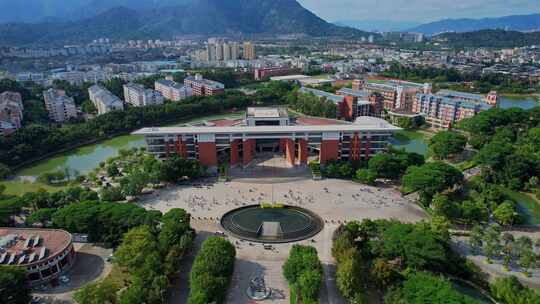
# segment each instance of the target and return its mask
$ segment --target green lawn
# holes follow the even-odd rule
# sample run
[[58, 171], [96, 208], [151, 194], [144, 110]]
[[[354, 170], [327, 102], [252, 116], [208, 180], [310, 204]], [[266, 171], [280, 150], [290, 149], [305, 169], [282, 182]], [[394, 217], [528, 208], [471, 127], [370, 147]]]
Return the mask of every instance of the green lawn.
[[55, 192], [63, 190], [67, 188], [67, 186], [52, 186], [48, 185], [38, 182], [34, 182], [15, 180], [8, 181], [4, 181], [0, 182], [1, 184], [6, 186], [5, 194], [12, 195], [22, 195], [28, 192], [35, 192], [39, 189], [42, 188], [50, 192]]

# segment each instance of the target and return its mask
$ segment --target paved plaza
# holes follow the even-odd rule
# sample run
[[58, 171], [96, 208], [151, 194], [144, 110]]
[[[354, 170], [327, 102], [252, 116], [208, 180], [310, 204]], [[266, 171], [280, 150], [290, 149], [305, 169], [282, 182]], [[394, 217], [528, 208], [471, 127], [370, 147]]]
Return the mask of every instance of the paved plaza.
[[[321, 303], [341, 304], [345, 302], [338, 292], [335, 282], [335, 265], [331, 255], [332, 235], [340, 223], [367, 218], [376, 219], [395, 219], [406, 222], [415, 222], [428, 218], [421, 208], [402, 197], [398, 189], [392, 186], [374, 187], [363, 185], [350, 181], [334, 179], [312, 180], [308, 167], [290, 167], [279, 158], [261, 158], [256, 160], [246, 169], [234, 169], [230, 171], [231, 181], [219, 183], [212, 179], [191, 184], [172, 186], [141, 198], [138, 203], [145, 208], [165, 212], [173, 208], [183, 208], [192, 214], [192, 225], [197, 232], [197, 249], [205, 238], [221, 230], [219, 219], [227, 212], [243, 206], [259, 204], [263, 202], [276, 202], [308, 209], [319, 215], [326, 222], [323, 230], [312, 238], [300, 242], [283, 244], [273, 244], [271, 250], [265, 249], [262, 244], [240, 240], [231, 236], [226, 236], [237, 248], [237, 257], [232, 282], [227, 299], [227, 303], [252, 303], [245, 295], [251, 277], [255, 275], [264, 275], [268, 287], [272, 288], [272, 296], [262, 303], [289, 303], [289, 289], [286, 281], [282, 274], [282, 267], [293, 244], [302, 244], [314, 246], [317, 250], [324, 267], [325, 277], [321, 292]], [[188, 292], [189, 264], [175, 283], [170, 303], [178, 303], [186, 300]]]

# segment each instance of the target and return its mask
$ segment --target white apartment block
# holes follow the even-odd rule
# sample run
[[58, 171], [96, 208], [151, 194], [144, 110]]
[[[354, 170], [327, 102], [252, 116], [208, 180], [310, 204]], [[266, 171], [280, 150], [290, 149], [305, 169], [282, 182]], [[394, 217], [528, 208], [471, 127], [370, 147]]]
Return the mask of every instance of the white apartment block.
[[143, 85], [133, 83], [129, 83], [123, 86], [124, 92], [124, 96], [125, 102], [134, 106], [139, 107], [151, 105], [156, 105], [163, 104], [164, 99], [162, 94], [160, 92], [149, 89], [145, 89]]
[[185, 86], [176, 82], [168, 80], [157, 80], [155, 83], [155, 90], [159, 92], [167, 99], [173, 101], [179, 101], [184, 99], [193, 95], [193, 91], [190, 86]]
[[123, 110], [124, 106], [122, 100], [120, 99], [109, 91], [99, 85], [94, 85], [89, 88], [89, 96], [91, 101], [92, 101], [98, 112], [98, 116], [114, 110]]
[[77, 117], [77, 109], [73, 98], [66, 95], [64, 90], [56, 90], [51, 88], [51, 89], [44, 91], [43, 93], [45, 104], [45, 106], [51, 120], [58, 123], [62, 123], [71, 119]]

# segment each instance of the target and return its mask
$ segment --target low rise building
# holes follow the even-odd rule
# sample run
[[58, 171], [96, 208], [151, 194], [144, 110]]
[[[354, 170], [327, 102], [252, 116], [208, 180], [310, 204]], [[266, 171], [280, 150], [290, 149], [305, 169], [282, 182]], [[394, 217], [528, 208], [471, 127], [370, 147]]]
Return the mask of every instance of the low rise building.
[[63, 230], [49, 229], [2, 228], [0, 228], [0, 265], [24, 268], [27, 273], [28, 280], [31, 286], [36, 286], [47, 283], [58, 278], [74, 264], [76, 255], [73, 247], [71, 234]]
[[193, 91], [191, 87], [182, 85], [176, 82], [169, 80], [162, 79], [156, 81], [154, 85], [155, 85], [155, 90], [159, 92], [167, 99], [173, 101], [179, 101], [184, 99], [193, 95]]
[[62, 123], [71, 119], [77, 117], [77, 109], [73, 98], [66, 95], [65, 91], [61, 90], [56, 90], [52, 88], [43, 92], [44, 100], [46, 109], [51, 120], [58, 123]]
[[197, 126], [154, 128], [145, 128], [132, 133], [145, 136], [147, 147], [147, 152], [159, 158], [166, 158], [175, 155], [190, 159], [197, 159], [202, 165], [215, 170], [218, 164], [227, 162], [232, 166], [242, 165], [247, 166], [251, 163], [258, 152], [270, 151], [283, 153], [285, 159], [290, 166], [307, 165], [309, 160], [318, 160], [323, 165], [332, 160], [367, 160], [373, 155], [386, 151], [388, 146], [388, 140], [392, 134], [400, 129], [379, 118], [371, 117], [358, 117], [354, 123], [325, 119], [310, 118], [304, 120], [303, 124], [297, 124], [292, 118], [286, 125], [282, 120], [288, 117], [278, 109], [263, 108], [259, 110], [255, 109], [248, 110], [247, 120], [249, 124], [226, 126]]
[[225, 85], [219, 82], [206, 79], [205, 80], [201, 74], [197, 74], [194, 76], [190, 76], [186, 77], [184, 81], [184, 85], [191, 88], [193, 91], [193, 95], [198, 96], [211, 96], [216, 95], [224, 93]]
[[129, 83], [123, 86], [124, 92], [124, 96], [125, 102], [133, 106], [138, 107], [163, 104], [164, 99], [163, 95], [159, 92], [150, 89], [146, 89], [142, 84]]
[[266, 80], [272, 77], [278, 76], [282, 76], [291, 75], [299, 72], [299, 70], [297, 69], [286, 67], [273, 67], [271, 68], [258, 68], [254, 69], [254, 79], [258, 81], [265, 80]]
[[23, 111], [24, 107], [21, 94], [17, 92], [7, 91], [0, 94], [0, 135], [4, 136], [9, 135], [13, 133], [22, 126], [23, 116]]
[[98, 112], [98, 116], [104, 114], [114, 110], [123, 110], [124, 106], [122, 100], [116, 96], [106, 89], [99, 85], [94, 85], [89, 88], [89, 96], [91, 101], [92, 101]]

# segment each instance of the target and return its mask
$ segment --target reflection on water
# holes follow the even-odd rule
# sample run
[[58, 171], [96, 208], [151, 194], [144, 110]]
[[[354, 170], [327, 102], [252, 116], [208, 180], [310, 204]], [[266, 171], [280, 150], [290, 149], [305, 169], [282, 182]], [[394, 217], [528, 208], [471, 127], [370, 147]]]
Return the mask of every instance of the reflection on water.
[[519, 97], [507, 97], [503, 96], [499, 98], [499, 107], [503, 109], [511, 108], [512, 107], [516, 107], [524, 109], [530, 109], [536, 106], [539, 106], [539, 102], [535, 99], [532, 97], [527, 96]]
[[67, 168], [77, 171], [84, 175], [98, 166], [100, 162], [104, 161], [108, 158], [118, 155], [118, 151], [122, 149], [129, 149], [135, 147], [140, 147], [144, 146], [144, 138], [141, 136], [125, 135], [127, 136], [120, 136], [115, 138], [91, 145], [82, 147], [39, 162], [29, 167], [22, 169], [16, 173], [18, 177], [30, 176], [35, 177], [46, 172], [52, 172]]
[[428, 146], [426, 141], [424, 137], [421, 133], [413, 131], [400, 131], [395, 133], [393, 137], [389, 141], [392, 146], [398, 149], [404, 149], [408, 152], [412, 152], [420, 154], [426, 156], [428, 151]]

